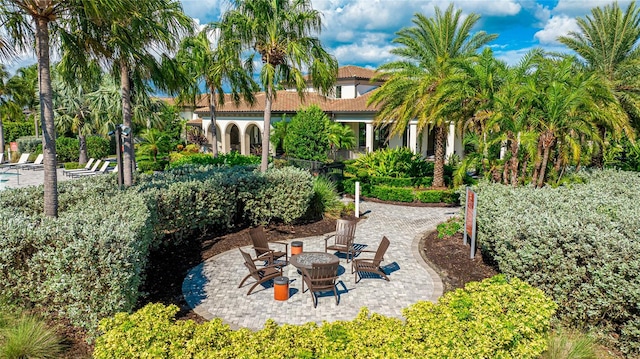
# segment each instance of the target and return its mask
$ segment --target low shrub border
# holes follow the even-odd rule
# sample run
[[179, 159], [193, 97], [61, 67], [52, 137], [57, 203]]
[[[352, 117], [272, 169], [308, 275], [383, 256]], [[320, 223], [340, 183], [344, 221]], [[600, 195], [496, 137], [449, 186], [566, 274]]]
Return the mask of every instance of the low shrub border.
[[539, 290], [515, 278], [508, 281], [501, 275], [480, 282], [469, 283], [466, 287], [446, 294], [436, 304], [429, 302], [419, 302], [402, 311], [406, 321], [371, 313], [364, 307], [353, 321], [324, 322], [320, 327], [314, 323], [278, 326], [274, 321], [268, 321], [263, 329], [255, 332], [245, 329], [233, 331], [219, 319], [197, 325], [192, 321], [175, 321], [178, 307], [152, 303], [132, 314], [121, 313], [101, 321], [100, 328], [104, 334], [97, 339], [94, 358], [140, 358], [157, 356], [183, 358], [266, 358], [271, 357], [302, 358], [372, 358], [538, 358], [546, 348], [550, 324], [556, 305]]
[[[386, 201], [410, 202], [433, 203], [444, 203], [457, 205], [460, 201], [460, 194], [455, 190], [422, 190], [414, 188], [385, 186], [381, 185], [374, 185], [363, 181], [360, 186], [362, 196], [380, 199]], [[349, 178], [342, 182], [345, 193], [354, 195], [356, 178]]]

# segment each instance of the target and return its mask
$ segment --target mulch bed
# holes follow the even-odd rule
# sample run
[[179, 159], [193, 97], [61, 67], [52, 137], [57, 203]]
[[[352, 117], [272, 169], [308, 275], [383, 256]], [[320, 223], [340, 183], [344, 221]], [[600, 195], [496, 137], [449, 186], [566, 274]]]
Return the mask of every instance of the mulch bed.
[[[203, 236], [194, 240], [192, 245], [185, 245], [177, 247], [166, 247], [151, 253], [149, 266], [147, 270], [147, 279], [141, 291], [147, 293], [139, 302], [140, 307], [152, 302], [177, 305], [180, 309], [177, 319], [189, 319], [202, 323], [204, 319], [192, 311], [182, 296], [182, 281], [189, 270], [200, 263], [224, 251], [251, 244], [246, 227], [235, 232], [221, 235], [212, 234]], [[423, 258], [440, 276], [445, 288], [445, 292], [463, 287], [466, 282], [485, 279], [497, 273], [492, 266], [484, 262], [479, 250], [474, 260], [469, 260], [469, 247], [462, 244], [462, 235], [439, 239], [436, 232], [426, 234], [420, 243], [420, 251]], [[267, 238], [271, 241], [286, 241], [290, 239], [321, 235], [335, 231], [335, 219], [326, 218], [315, 222], [293, 225], [278, 225], [266, 227]], [[66, 357], [71, 358], [91, 358], [92, 347], [84, 342], [81, 332], [62, 322], [57, 323], [65, 328], [59, 332], [67, 337], [70, 348]], [[433, 204], [415, 203], [392, 203], [397, 205], [434, 206]]]

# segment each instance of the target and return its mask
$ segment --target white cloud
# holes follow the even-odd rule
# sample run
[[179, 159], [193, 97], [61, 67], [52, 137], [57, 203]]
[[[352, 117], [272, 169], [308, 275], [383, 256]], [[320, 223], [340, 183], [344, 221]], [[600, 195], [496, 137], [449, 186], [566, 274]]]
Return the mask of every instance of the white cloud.
[[576, 22], [576, 19], [563, 15], [552, 17], [545, 25], [543, 29], [535, 33], [534, 37], [539, 40], [541, 44], [558, 44], [557, 37], [566, 35], [572, 31], [579, 31], [579, 28]]
[[181, 0], [184, 12], [192, 17], [196, 17], [202, 20], [205, 19], [211, 19], [216, 20], [220, 14], [229, 8], [229, 0]]
[[373, 64], [377, 65], [391, 61], [397, 60], [390, 52], [393, 46], [389, 44], [355, 43], [352, 44], [339, 46], [332, 51], [341, 66], [352, 64]]
[[[457, 7], [462, 8], [464, 12], [468, 14], [472, 12], [480, 15], [497, 16], [509, 16], [518, 14], [521, 11], [522, 7], [516, 0], [497, 0], [483, 1], [463, 0], [459, 0], [454, 2]], [[448, 4], [444, 7], [440, 5], [441, 9], [445, 8]]]

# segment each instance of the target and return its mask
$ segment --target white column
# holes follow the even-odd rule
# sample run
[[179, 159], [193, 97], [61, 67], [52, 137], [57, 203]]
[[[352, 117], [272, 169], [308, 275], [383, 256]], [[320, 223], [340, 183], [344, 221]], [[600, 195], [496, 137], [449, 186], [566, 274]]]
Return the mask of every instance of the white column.
[[373, 150], [373, 145], [374, 133], [373, 124], [371, 123], [366, 123], [366, 144], [367, 152], [372, 152]]
[[455, 149], [455, 126], [452, 122], [449, 126], [448, 136], [447, 139], [445, 156], [445, 160], [452, 154], [454, 153]]
[[413, 153], [417, 153], [418, 149], [418, 145], [417, 126], [416, 124], [410, 124], [409, 131], [409, 143], [408, 145], [409, 147]]

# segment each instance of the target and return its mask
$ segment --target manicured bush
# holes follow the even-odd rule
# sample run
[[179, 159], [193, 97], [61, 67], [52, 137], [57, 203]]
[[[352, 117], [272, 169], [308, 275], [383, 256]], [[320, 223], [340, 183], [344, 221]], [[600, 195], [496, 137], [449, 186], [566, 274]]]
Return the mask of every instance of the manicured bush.
[[17, 122], [9, 121], [3, 121], [3, 129], [6, 143], [17, 141], [18, 138], [22, 137], [26, 137], [30, 136], [34, 134], [34, 123], [31, 121], [15, 121]]
[[558, 317], [574, 327], [592, 328], [599, 332], [609, 333], [607, 339], [618, 338], [612, 345], [631, 355], [640, 355], [640, 315], [637, 304], [640, 297], [640, 283], [637, 279], [640, 271], [640, 246], [638, 224], [640, 220], [640, 174], [633, 172], [621, 172], [607, 170], [585, 175], [588, 183], [556, 188], [514, 188], [484, 183], [478, 186], [477, 238], [485, 253], [496, 260], [501, 271], [510, 277], [518, 277], [543, 290], [559, 304]]
[[280, 221], [286, 223], [290, 223], [304, 216], [310, 201], [314, 193], [312, 176], [306, 171], [292, 167], [286, 167], [279, 169], [272, 169], [263, 174], [259, 175], [263, 177], [264, 185], [259, 187], [257, 191], [247, 192], [240, 196], [244, 203], [245, 218], [252, 224], [265, 224], [274, 221]]
[[284, 149], [288, 157], [290, 157], [307, 160], [322, 161], [327, 159], [329, 148], [329, 141], [325, 124], [330, 123], [327, 116], [317, 105], [313, 105], [306, 108], [299, 110], [288, 125], [284, 142]]
[[233, 331], [219, 319], [198, 325], [191, 321], [177, 321], [173, 318], [179, 309], [175, 306], [166, 307], [160, 304], [150, 304], [132, 314], [121, 313], [101, 321], [100, 328], [104, 334], [96, 340], [94, 358], [141, 358], [159, 356], [174, 358], [268, 358], [273, 357], [294, 358], [537, 358], [545, 349], [550, 320], [556, 305], [540, 291], [517, 279], [507, 281], [502, 275], [477, 283], [470, 283], [463, 289], [448, 293], [436, 303], [420, 302], [402, 311], [407, 321], [372, 313], [364, 307], [353, 321], [324, 322], [320, 327], [314, 323], [278, 326], [274, 321], [267, 321], [263, 329], [254, 332], [246, 329]]
[[139, 160], [141, 161], [137, 161], [138, 170], [142, 172], [146, 172], [163, 171], [168, 164], [169, 162], [165, 160], [151, 161], [153, 160]]
[[372, 186], [370, 196], [381, 200], [388, 201], [413, 202], [414, 198], [413, 189], [411, 188], [400, 188], [384, 186]]
[[25, 137], [21, 137], [16, 140], [18, 147], [18, 151], [21, 153], [36, 153], [38, 150], [38, 145], [41, 153], [42, 147], [42, 138], [37, 138], [34, 136], [27, 136]]
[[186, 151], [181, 152], [175, 152], [170, 154], [170, 168], [176, 168], [187, 164], [204, 166], [208, 165], [229, 166], [227, 167], [250, 165], [255, 165], [260, 163], [260, 157], [251, 155], [247, 156], [239, 154], [236, 152], [232, 152], [228, 154], [220, 154], [215, 158], [209, 154], [198, 153], [194, 153]]
[[107, 157], [111, 154], [115, 153], [115, 147], [112, 148], [110, 139], [105, 138], [100, 136], [86, 136], [87, 154], [89, 158], [101, 159]]
[[59, 162], [66, 162], [77, 161], [79, 157], [79, 142], [77, 138], [61, 137], [56, 138], [56, 151], [57, 157]]
[[440, 203], [442, 198], [442, 195], [443, 191], [435, 190], [428, 190], [426, 191], [420, 191], [416, 193], [416, 199], [421, 202], [424, 203]]
[[385, 177], [372, 177], [367, 177], [367, 181], [373, 185], [383, 185], [391, 187], [430, 187], [433, 181], [433, 177], [409, 177], [405, 178]]

